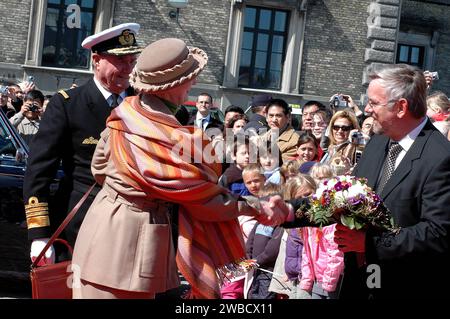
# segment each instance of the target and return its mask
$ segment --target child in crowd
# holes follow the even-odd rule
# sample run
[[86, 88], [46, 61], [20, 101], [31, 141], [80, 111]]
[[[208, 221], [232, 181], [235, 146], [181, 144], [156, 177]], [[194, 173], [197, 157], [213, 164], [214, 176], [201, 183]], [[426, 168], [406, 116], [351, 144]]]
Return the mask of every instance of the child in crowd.
[[[248, 299], [272, 299], [276, 298], [276, 294], [268, 290], [272, 278], [272, 274], [279, 249], [282, 236], [283, 229], [278, 226], [273, 227], [264, 225], [257, 222], [250, 234], [246, 245], [248, 257], [255, 260], [259, 267], [254, 271], [253, 280], [251, 284], [247, 295]], [[269, 183], [262, 188], [260, 192], [260, 198], [268, 196], [280, 195], [280, 186], [275, 184]]]
[[[303, 243], [300, 237], [301, 229], [285, 229], [276, 263], [274, 273], [279, 274], [279, 278], [273, 277], [269, 290], [282, 294], [286, 294], [289, 299], [304, 299], [309, 297], [308, 293], [302, 290], [297, 286], [301, 277], [301, 258]], [[309, 176], [301, 174], [292, 178], [284, 185], [283, 192], [284, 200], [290, 200], [305, 197], [310, 195], [316, 190], [316, 185], [314, 180]]]
[[280, 172], [283, 178], [284, 182], [286, 182], [291, 178], [298, 176], [300, 172], [300, 168], [301, 164], [299, 161], [295, 160], [291, 160], [284, 163], [283, 164], [280, 169]]
[[[311, 297], [307, 292], [299, 287], [299, 282], [302, 276], [301, 270], [301, 266], [303, 246], [303, 241], [301, 237], [302, 233], [302, 228], [296, 228], [292, 229], [289, 229], [286, 245], [284, 268], [287, 278], [291, 283], [292, 288], [289, 297], [291, 299], [307, 299]], [[313, 178], [307, 175], [302, 174], [292, 179], [285, 185], [284, 194], [284, 199], [288, 200], [301, 198], [309, 196], [315, 192], [316, 188], [316, 184]]]
[[[258, 198], [259, 193], [265, 182], [264, 172], [260, 164], [249, 164], [242, 169], [242, 178], [247, 190], [249, 191], [249, 195], [252, 195]], [[221, 289], [221, 299], [243, 299], [245, 277], [240, 278], [236, 278], [230, 282], [223, 285]], [[248, 238], [256, 223], [256, 219], [251, 216], [239, 216], [238, 218], [245, 244], [247, 242]]]
[[342, 280], [342, 275], [344, 267], [344, 253], [338, 249], [338, 245], [334, 241], [335, 224], [324, 227], [307, 227], [303, 228], [303, 240], [304, 246], [302, 256], [302, 262], [301, 269], [302, 277], [300, 283], [300, 288], [309, 292], [312, 294], [312, 299], [337, 299], [339, 296], [340, 287]]
[[219, 178], [218, 184], [228, 189], [233, 193], [241, 196], [245, 196], [250, 194], [248, 190], [245, 186], [244, 182], [242, 178], [242, 171], [250, 162], [250, 142], [248, 137], [244, 135], [236, 135], [234, 140], [234, 144], [232, 148], [232, 152], [231, 157], [234, 163], [229, 166]]
[[298, 138], [296, 156], [292, 160], [297, 160], [301, 162], [319, 161], [318, 150], [318, 145], [314, 136], [304, 133], [306, 134], [301, 134], [299, 140]]
[[323, 180], [330, 179], [335, 176], [335, 175], [332, 168], [329, 164], [321, 163], [317, 163], [311, 168], [310, 173], [310, 175], [315, 181], [318, 186]]
[[264, 171], [264, 175], [266, 178], [266, 183], [282, 184], [282, 176], [280, 172], [281, 156], [281, 152], [276, 144], [271, 144], [269, 141], [267, 144], [267, 148], [259, 148], [259, 160]]
[[[260, 164], [250, 164], [244, 168], [242, 172], [242, 177], [245, 185], [251, 195], [258, 197], [261, 189], [265, 185], [266, 180], [263, 169]], [[254, 227], [256, 223], [255, 217], [242, 215], [237, 217], [238, 218], [244, 238], [244, 241], [247, 242], [248, 237]]]

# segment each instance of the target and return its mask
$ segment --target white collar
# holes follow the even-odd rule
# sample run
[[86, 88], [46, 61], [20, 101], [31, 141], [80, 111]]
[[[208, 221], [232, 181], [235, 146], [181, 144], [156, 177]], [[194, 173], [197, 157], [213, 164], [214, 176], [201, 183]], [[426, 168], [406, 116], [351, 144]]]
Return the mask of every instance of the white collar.
[[411, 131], [403, 138], [398, 142], [401, 146], [406, 153], [410, 148], [419, 134], [422, 130], [426, 124], [427, 120], [429, 119], [425, 116], [422, 122], [415, 128]]
[[[112, 93], [105, 89], [95, 77], [94, 78], [94, 82], [99, 90], [102, 94], [107, 102], [110, 97], [111, 97]], [[122, 100], [126, 97], [126, 91], [124, 90], [118, 95], [120, 96]]]
[[200, 112], [197, 111], [196, 118], [197, 122], [198, 121], [204, 118], [205, 119], [209, 122], [208, 123], [210, 122], [211, 115], [210, 111], [206, 117], [203, 117]]

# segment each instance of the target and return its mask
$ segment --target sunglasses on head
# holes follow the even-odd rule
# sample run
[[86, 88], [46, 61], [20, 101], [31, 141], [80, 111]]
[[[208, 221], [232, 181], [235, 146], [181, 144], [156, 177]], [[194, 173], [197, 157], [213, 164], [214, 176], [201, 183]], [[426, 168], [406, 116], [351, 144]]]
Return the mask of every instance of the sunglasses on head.
[[354, 127], [350, 126], [344, 126], [346, 125], [341, 126], [337, 125], [334, 125], [332, 126], [333, 130], [339, 131], [337, 130], [342, 129], [344, 131], [349, 131]]

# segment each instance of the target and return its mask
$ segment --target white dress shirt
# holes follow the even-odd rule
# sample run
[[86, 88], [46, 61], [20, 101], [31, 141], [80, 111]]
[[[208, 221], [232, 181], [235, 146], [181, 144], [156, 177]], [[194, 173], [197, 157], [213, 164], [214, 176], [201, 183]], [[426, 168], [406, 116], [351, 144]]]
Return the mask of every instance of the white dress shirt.
[[[106, 90], [94, 76], [94, 82], [110, 106], [111, 106], [113, 102], [113, 98], [112, 93]], [[119, 94], [118, 101], [117, 101], [119, 106], [120, 104], [127, 95], [125, 90]]]
[[[208, 115], [206, 117], [202, 117], [201, 113], [197, 111], [196, 118], [195, 122], [197, 127], [202, 128], [203, 131], [207, 129], [206, 128], [209, 123], [211, 119], [211, 115], [209, 112]], [[205, 119], [205, 121], [202, 120]]]

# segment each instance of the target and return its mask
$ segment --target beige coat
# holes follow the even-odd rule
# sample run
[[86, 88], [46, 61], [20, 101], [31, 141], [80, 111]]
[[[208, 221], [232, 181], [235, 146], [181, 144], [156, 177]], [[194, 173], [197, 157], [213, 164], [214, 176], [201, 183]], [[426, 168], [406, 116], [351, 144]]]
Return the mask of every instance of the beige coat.
[[[300, 137], [299, 135], [291, 125], [277, 138], [277, 145], [280, 151], [283, 163], [284, 163], [295, 157], [296, 157], [297, 147], [298, 142]], [[272, 131], [270, 129], [267, 133], [262, 136], [262, 141], [266, 141], [271, 138]]]
[[[106, 129], [102, 134], [94, 155], [92, 163], [92, 172], [97, 182], [104, 186], [98, 194], [88, 212], [80, 229], [74, 249], [73, 264], [78, 265], [81, 279], [97, 284], [122, 290], [146, 292], [162, 292], [178, 286], [179, 284], [168, 210], [171, 204], [153, 199], [146, 194], [138, 191], [122, 182], [118, 176], [116, 168], [109, 157], [110, 149], [108, 141], [110, 129]], [[201, 204], [185, 206], [189, 213], [193, 214], [196, 218], [207, 221], [227, 220], [235, 218], [239, 215], [247, 215], [252, 216], [259, 213], [244, 201], [239, 201], [231, 194], [217, 196]]]

